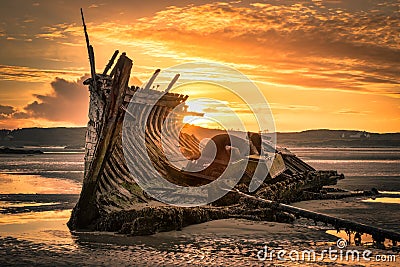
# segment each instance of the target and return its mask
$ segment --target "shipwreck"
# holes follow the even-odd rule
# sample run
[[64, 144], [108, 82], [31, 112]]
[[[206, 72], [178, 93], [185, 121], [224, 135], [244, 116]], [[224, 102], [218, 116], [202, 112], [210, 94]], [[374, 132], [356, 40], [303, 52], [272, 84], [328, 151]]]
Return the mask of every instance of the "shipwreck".
[[[80, 230], [109, 231], [132, 235], [147, 235], [162, 231], [178, 230], [185, 226], [217, 219], [230, 218], [244, 218], [254, 220], [264, 220], [290, 222], [299, 216], [331, 224], [338, 228], [350, 229], [396, 240], [400, 239], [398, 234], [329, 216], [293, 207], [287, 204], [294, 201], [322, 197], [320, 190], [327, 185], [333, 185], [344, 176], [334, 171], [319, 171], [303, 161], [286, 149], [270, 147], [275, 153], [272, 166], [266, 178], [256, 191], [248, 193], [249, 179], [254, 171], [254, 165], [263, 159], [260, 150], [262, 141], [259, 133], [246, 133], [251, 146], [245, 171], [238, 184], [223, 197], [207, 205], [192, 207], [179, 207], [162, 203], [146, 193], [137, 183], [134, 175], [146, 175], [146, 161], [142, 159], [145, 153], [151, 160], [153, 167], [169, 182], [185, 186], [200, 186], [215, 180], [228, 165], [223, 149], [218, 151], [214, 161], [205, 169], [198, 172], [187, 172], [175, 167], [165, 155], [161, 141], [162, 126], [165, 120], [179, 104], [182, 112], [174, 118], [178, 126], [186, 110], [185, 102], [189, 96], [169, 92], [180, 75], [175, 76], [155, 105], [149, 105], [150, 100], [162, 92], [150, 88], [160, 71], [157, 70], [144, 88], [128, 85], [133, 62], [125, 53], [121, 54], [114, 65], [118, 55], [116, 51], [102, 73], [96, 73], [93, 48], [90, 44], [84, 25], [91, 70], [91, 77], [83, 83], [88, 86], [90, 93], [89, 118], [86, 134], [84, 176], [81, 194], [78, 202], [72, 212], [68, 225], [71, 230]], [[145, 129], [145, 137], [140, 141], [146, 149], [144, 150], [128, 140], [123, 140], [124, 117], [130, 116], [128, 106], [134, 97], [134, 105], [149, 114]], [[179, 139], [179, 150], [186, 159], [195, 161], [202, 154], [202, 147], [197, 137], [191, 134], [175, 132]], [[212, 137], [212, 141], [223, 148], [229, 144], [224, 134]], [[133, 175], [126, 161], [125, 153], [136, 162], [129, 164], [136, 169]], [[170, 131], [176, 131], [177, 127], [171, 127]], [[128, 143], [128, 147], [123, 147], [123, 142]]]

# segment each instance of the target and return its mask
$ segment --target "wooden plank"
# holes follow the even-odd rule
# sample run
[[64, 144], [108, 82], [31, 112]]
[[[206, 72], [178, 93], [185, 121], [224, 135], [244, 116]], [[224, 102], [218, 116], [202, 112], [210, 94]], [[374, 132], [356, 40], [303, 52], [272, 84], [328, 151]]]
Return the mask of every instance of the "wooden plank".
[[264, 204], [269, 207], [273, 209], [282, 211], [287, 212], [296, 216], [302, 217], [310, 219], [332, 225], [337, 229], [344, 229], [354, 231], [360, 233], [364, 233], [369, 234], [377, 241], [381, 241], [387, 239], [398, 242], [400, 241], [400, 233], [395, 232], [380, 228], [352, 221], [329, 215], [300, 208], [285, 204], [280, 203], [273, 201], [264, 199], [246, 194], [238, 190], [230, 191], [231, 192], [235, 192], [241, 196], [248, 199]]
[[115, 143], [115, 138], [121, 130], [119, 124], [121, 124], [123, 118], [120, 107], [123, 102], [125, 94], [125, 89], [128, 88], [128, 83], [132, 66], [132, 61], [123, 54], [119, 59], [115, 67], [116, 70], [109, 99], [110, 101], [106, 107], [104, 119], [105, 123], [102, 130], [103, 135], [99, 138], [94, 156], [94, 160], [89, 168], [84, 180], [80, 198], [74, 210], [74, 220], [69, 222], [69, 225], [74, 224], [73, 228], [78, 229], [87, 228], [99, 214], [98, 207], [96, 203], [96, 192], [101, 174], [105, 166], [107, 159], [111, 154], [112, 149]]

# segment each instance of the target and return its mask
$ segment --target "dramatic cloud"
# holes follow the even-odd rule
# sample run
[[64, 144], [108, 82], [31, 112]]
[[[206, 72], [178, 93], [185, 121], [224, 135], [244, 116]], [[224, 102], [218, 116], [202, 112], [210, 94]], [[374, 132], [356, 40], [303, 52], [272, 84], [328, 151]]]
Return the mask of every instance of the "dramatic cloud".
[[[89, 23], [90, 33], [97, 44], [118, 44], [128, 47], [137, 47], [149, 54], [181, 62], [193, 59], [208, 59], [230, 64], [251, 75], [256, 80], [266, 82], [323, 89], [336, 89], [374, 93], [398, 97], [400, 80], [398, 75], [400, 68], [398, 61], [400, 57], [400, 27], [398, 22], [400, 14], [396, 1], [378, 1], [362, 5], [357, 9], [340, 1], [268, 1], [271, 3], [246, 2], [220, 2], [200, 5], [172, 6], [151, 16], [141, 18], [131, 24], [111, 21], [100, 23]], [[82, 37], [81, 25], [64, 23], [50, 27], [44, 27], [37, 37], [55, 40], [59, 39], [66, 40]], [[380, 84], [386, 86], [376, 87], [371, 85]]]
[[9, 115], [15, 112], [14, 108], [11, 106], [0, 105], [0, 115]]
[[15, 110], [12, 106], [8, 106], [2, 105], [0, 103], [0, 120], [5, 119], [7, 119], [9, 116], [10, 115], [14, 113], [15, 111]]
[[24, 109], [29, 116], [35, 118], [41, 118], [53, 121], [59, 121], [70, 122], [79, 125], [85, 124], [87, 120], [86, 114], [88, 109], [89, 96], [87, 88], [81, 83], [88, 77], [82, 77], [78, 81], [72, 82], [59, 78], [52, 82], [51, 85], [54, 91], [51, 95], [33, 95], [38, 99], [27, 105]]
[[75, 81], [68, 81], [61, 78], [57, 78], [51, 82], [52, 92], [44, 95], [38, 94], [33, 95], [36, 99], [36, 100], [28, 104], [22, 109], [18, 109], [14, 107], [6, 105], [0, 105], [0, 126], [15, 127], [13, 122], [20, 122], [26, 120], [31, 123], [36, 121], [41, 123], [47, 122], [51, 124], [55, 122], [61, 122], [68, 125], [85, 125], [87, 122], [87, 115], [89, 99], [89, 95], [87, 87], [83, 85], [83, 81], [89, 77], [84, 76]]
[[61, 76], [67, 79], [79, 77], [82, 75], [82, 72], [75, 71], [61, 70], [51, 70], [34, 68], [19, 66], [0, 65], [0, 80], [7, 81], [33, 82], [51, 82], [55, 76]]
[[[368, 10], [348, 11], [338, 8], [322, 8], [311, 2], [301, 2], [292, 4], [275, 4], [253, 3], [251, 8], [240, 6], [240, 4], [216, 3], [197, 6], [175, 7], [159, 12], [153, 17], [140, 19], [140, 24], [136, 23], [134, 33], [147, 31], [152, 33], [152, 38], [166, 41], [171, 47], [189, 52], [194, 56], [208, 55], [217, 60], [237, 63], [239, 68], [244, 68], [239, 64], [246, 63], [253, 69], [249, 71], [259, 79], [271, 82], [321, 88], [336, 88], [369, 92], [367, 85], [371, 83], [388, 83], [392, 89], [399, 89], [399, 71], [398, 58], [400, 57], [399, 12], [395, 2], [385, 2], [387, 9], [379, 8], [380, 3]], [[203, 45], [195, 51], [189, 50], [194, 41], [198, 41]], [[374, 88], [373, 93], [391, 94], [390, 90]]]

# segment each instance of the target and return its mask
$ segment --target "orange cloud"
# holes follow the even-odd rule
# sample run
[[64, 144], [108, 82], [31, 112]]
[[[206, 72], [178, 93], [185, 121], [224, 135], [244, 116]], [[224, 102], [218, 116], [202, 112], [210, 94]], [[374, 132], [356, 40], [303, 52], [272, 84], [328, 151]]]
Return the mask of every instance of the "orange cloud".
[[33, 121], [36, 123], [49, 124], [47, 125], [63, 123], [63, 125], [85, 125], [87, 122], [87, 114], [89, 99], [89, 94], [87, 88], [83, 85], [83, 81], [88, 78], [85, 76], [73, 82], [60, 78], [56, 78], [51, 84], [53, 91], [49, 94], [37, 94], [33, 96], [37, 99], [36, 100], [28, 104], [21, 110], [19, 110], [11, 106], [0, 105], [0, 125], [17, 125], [22, 122], [23, 125], [29, 125]]
[[[131, 24], [124, 24], [110, 21], [99, 24], [87, 24], [94, 44], [122, 46], [127, 49], [131, 47], [141, 49], [141, 53], [154, 57], [167, 59], [176, 63], [191, 60], [206, 59], [230, 64], [247, 73], [257, 81], [298, 86], [323, 90], [335, 89], [387, 95], [398, 98], [400, 80], [398, 76], [400, 68], [396, 59], [400, 56], [400, 38], [398, 34], [399, 28], [394, 3], [387, 5], [393, 7], [391, 12], [380, 10], [370, 13], [359, 11], [346, 11], [339, 8], [322, 8], [324, 2], [315, 1], [289, 4], [275, 4], [253, 3], [249, 6], [244, 6], [240, 3], [227, 3], [219, 2], [210, 4], [185, 6], [181, 7], [173, 6], [158, 12], [154, 16], [141, 18]], [[79, 24], [60, 24], [50, 28], [44, 29], [46, 33], [39, 34], [38, 37], [59, 39], [82, 38], [82, 30]]]
[[55, 70], [47, 69], [42, 69], [20, 66], [0, 65], [0, 80], [7, 81], [30, 82], [49, 82], [53, 80], [55, 76], [61, 76], [67, 79], [75, 79], [82, 75], [82, 71]]

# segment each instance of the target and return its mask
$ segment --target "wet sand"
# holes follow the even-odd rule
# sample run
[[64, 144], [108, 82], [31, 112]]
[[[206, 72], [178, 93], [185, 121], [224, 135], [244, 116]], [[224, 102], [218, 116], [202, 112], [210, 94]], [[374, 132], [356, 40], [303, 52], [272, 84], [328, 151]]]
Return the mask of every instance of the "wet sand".
[[[63, 220], [52, 220], [41, 222], [42, 227], [36, 225], [37, 221], [27, 222], [24, 227], [18, 226], [19, 232], [4, 226], [0, 227], [0, 265], [28, 265], [32, 264], [51, 265], [55, 262], [59, 265], [102, 265], [143, 266], [172, 266], [177, 264], [181, 266], [215, 266], [238, 265], [249, 266], [262, 264], [257, 257], [257, 252], [266, 245], [272, 248], [308, 248], [320, 244], [333, 244], [336, 238], [321, 231], [316, 231], [310, 228], [287, 224], [230, 219], [209, 222], [202, 224], [186, 227], [181, 231], [166, 232], [144, 237], [128, 237], [110, 233], [75, 233], [71, 235], [68, 231]], [[7, 231], [13, 233], [13, 237], [7, 237]], [[66, 220], [69, 214], [64, 214]]]
[[[60, 266], [114, 265], [127, 266], [226, 266], [230, 265], [239, 266], [376, 266], [397, 266], [395, 262], [388, 263], [343, 261], [339, 262], [324, 258], [321, 262], [318, 258], [323, 250], [331, 247], [336, 248], [337, 237], [326, 232], [334, 229], [321, 225], [315, 226], [313, 222], [302, 219], [298, 220], [293, 224], [289, 224], [232, 219], [213, 221], [201, 224], [189, 226], [180, 231], [165, 232], [143, 237], [129, 237], [111, 233], [90, 232], [70, 233], [65, 225], [70, 215], [70, 210], [54, 212], [32, 212], [29, 217], [25, 214], [16, 214], [2, 215], [14, 219], [9, 222], [0, 224], [0, 265], [38, 265], [47, 266], [56, 264]], [[359, 197], [339, 200], [308, 201], [294, 204], [298, 206], [346, 218], [357, 219], [361, 221], [366, 220], [394, 229], [399, 229], [398, 213], [394, 206], [380, 216], [371, 216], [370, 211], [376, 209], [375, 203], [364, 202]], [[269, 250], [316, 250], [317, 260], [295, 261], [282, 261], [274, 257], [261, 262], [257, 255], [266, 245]], [[350, 244], [349, 249], [372, 250], [374, 254], [395, 255], [400, 260], [400, 253], [390, 250], [382, 250], [364, 246], [356, 247]]]

